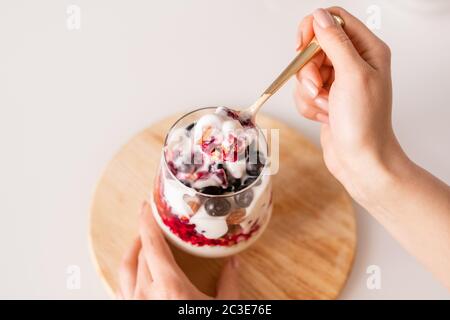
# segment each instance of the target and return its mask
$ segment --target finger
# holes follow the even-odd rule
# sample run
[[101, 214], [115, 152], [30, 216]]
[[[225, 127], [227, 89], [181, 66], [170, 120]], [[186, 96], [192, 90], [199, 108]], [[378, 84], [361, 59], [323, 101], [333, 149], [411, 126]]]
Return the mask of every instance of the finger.
[[307, 79], [302, 79], [302, 81], [296, 83], [296, 90], [297, 92], [296, 97], [296, 101], [306, 105], [307, 106], [311, 105], [315, 107], [318, 107], [322, 109], [322, 111], [328, 112], [328, 93], [326, 89], [320, 88], [314, 88], [314, 85]]
[[138, 293], [144, 292], [149, 289], [152, 284], [153, 280], [152, 276], [149, 269], [145, 258], [142, 249], [139, 254], [138, 262], [137, 275], [135, 294], [134, 296], [139, 296]]
[[364, 60], [369, 63], [372, 67], [377, 68], [383, 66], [386, 60], [385, 54], [389, 54], [389, 49], [385, 43], [379, 38], [362, 22], [344, 9], [339, 7], [331, 7], [326, 9], [333, 14], [340, 16], [344, 21], [344, 28], [345, 32], [355, 48], [362, 58]]
[[332, 76], [332, 71], [333, 71], [332, 67], [322, 65], [322, 66], [319, 70], [320, 76], [323, 82], [322, 87], [326, 84], [328, 84], [331, 76]]
[[164, 237], [152, 214], [150, 206], [146, 201], [143, 205], [140, 220], [140, 232], [143, 254], [152, 276], [155, 282], [160, 280], [165, 281], [169, 277], [180, 272], [180, 270]]
[[309, 79], [310, 80], [314, 83], [316, 87], [320, 88], [323, 84], [323, 80], [322, 78], [319, 70], [322, 65], [325, 56], [326, 55], [322, 52], [315, 56], [307, 63], [303, 66], [297, 74], [297, 79], [301, 80], [303, 78]]
[[316, 116], [317, 121], [318, 121], [324, 124], [329, 124], [329, 116], [325, 114], [321, 113], [317, 113]]
[[297, 108], [297, 109], [302, 116], [308, 119], [315, 121], [320, 121], [327, 120], [323, 117], [318, 118], [317, 114], [322, 114], [326, 115], [326, 111], [318, 108], [318, 107], [313, 104], [313, 100], [305, 99], [305, 98], [301, 96], [300, 91], [302, 91], [298, 89], [294, 91], [295, 99], [294, 98]]
[[314, 35], [314, 32], [312, 24], [313, 20], [313, 16], [311, 15], [307, 15], [309, 16], [304, 17], [300, 23], [298, 27], [297, 34], [297, 46], [296, 51], [303, 50], [309, 42], [313, 39]]
[[222, 300], [234, 300], [239, 299], [238, 270], [239, 266], [239, 262], [236, 256], [229, 258], [223, 269], [217, 285], [217, 294], [216, 298]]
[[328, 96], [328, 94], [324, 89], [323, 92], [316, 97], [313, 102], [314, 106], [318, 107], [325, 115], [328, 115], [329, 111]]
[[[335, 72], [334, 68], [330, 68], [330, 74], [327, 80], [325, 81], [324, 79], [323, 89], [329, 92], [330, 89], [335, 79]], [[328, 67], [324, 67], [322, 68], [326, 68]]]
[[318, 9], [313, 12], [314, 21], [313, 19], [313, 26], [316, 37], [322, 49], [332, 62], [334, 67], [337, 71], [346, 72], [350, 69], [356, 69], [362, 65], [363, 61], [347, 35], [339, 24], [334, 19], [328, 11], [323, 9]]
[[330, 59], [325, 55], [325, 60], [324, 58], [323, 64], [327, 66], [332, 66], [332, 63]]
[[119, 270], [119, 279], [120, 291], [124, 299], [130, 299], [132, 298], [136, 283], [137, 268], [139, 251], [141, 247], [141, 243], [140, 238], [136, 238], [130, 248], [125, 254], [122, 260]]

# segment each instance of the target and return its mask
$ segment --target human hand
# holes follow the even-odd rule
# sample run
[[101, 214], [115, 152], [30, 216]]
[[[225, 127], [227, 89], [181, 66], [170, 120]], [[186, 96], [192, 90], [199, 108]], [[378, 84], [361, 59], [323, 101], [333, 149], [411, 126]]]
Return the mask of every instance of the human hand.
[[[327, 10], [318, 9], [311, 15], [304, 18], [299, 27], [298, 38], [298, 49], [303, 49], [315, 35], [323, 50], [312, 59], [297, 75], [298, 80], [295, 92], [295, 100], [300, 113], [306, 118], [321, 122], [321, 141], [326, 165], [330, 171], [344, 186], [355, 199], [363, 205], [375, 200], [373, 193], [377, 187], [373, 183], [381, 176], [381, 172], [388, 169], [406, 158], [395, 137], [391, 123], [392, 88], [391, 84], [390, 53], [388, 46], [372, 33], [363, 23], [341, 8], [334, 7]], [[344, 28], [335, 23], [330, 13], [338, 15], [346, 22]]]
[[[165, 240], [154, 218], [148, 203], [144, 202], [141, 211], [140, 220], [139, 237], [134, 240], [133, 244], [123, 257], [119, 272], [119, 284], [120, 288], [117, 294], [118, 299], [171, 299], [176, 300], [213, 299], [199, 291], [191, 282], [177, 264], [168, 245]], [[238, 291], [237, 259], [234, 255], [225, 265], [217, 285], [217, 292], [216, 299], [238, 299]]]

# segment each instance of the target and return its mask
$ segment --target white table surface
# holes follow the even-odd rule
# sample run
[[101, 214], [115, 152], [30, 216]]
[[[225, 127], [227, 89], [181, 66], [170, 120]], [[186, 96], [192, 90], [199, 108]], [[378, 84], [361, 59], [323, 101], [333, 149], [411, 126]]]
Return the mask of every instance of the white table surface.
[[[331, 1], [270, 0], [221, 0], [109, 1], [104, 0], [38, 1], [0, 0], [0, 127], [1, 155], [0, 178], [0, 298], [108, 298], [103, 285], [95, 272], [88, 247], [88, 215], [92, 191], [102, 169], [120, 146], [141, 129], [172, 113], [210, 105], [247, 105], [252, 102], [294, 55], [296, 28], [301, 18], [317, 6], [331, 6]], [[448, 183], [450, 179], [449, 161], [450, 111], [449, 101], [450, 47], [450, 10], [443, 0], [434, 5], [418, 0], [403, 1], [371, 0], [367, 1], [334, 1], [366, 21], [368, 6], [377, 5], [381, 10], [381, 29], [376, 31], [391, 47], [393, 55], [394, 107], [394, 123], [396, 132], [407, 153], [418, 163]], [[362, 209], [357, 206], [358, 244], [355, 263], [348, 282], [341, 295], [341, 299], [450, 298], [449, 292], [412, 257], [405, 252], [377, 222]], [[282, 119], [302, 132], [318, 145], [318, 125], [299, 117], [293, 107], [291, 82], [265, 106], [265, 111]], [[71, 3], [81, 8], [81, 29], [71, 31], [66, 27], [67, 7]], [[379, 265], [382, 277], [381, 290], [369, 290], [366, 285], [368, 265]], [[66, 288], [67, 268], [75, 264], [81, 269], [81, 288], [74, 291]]]

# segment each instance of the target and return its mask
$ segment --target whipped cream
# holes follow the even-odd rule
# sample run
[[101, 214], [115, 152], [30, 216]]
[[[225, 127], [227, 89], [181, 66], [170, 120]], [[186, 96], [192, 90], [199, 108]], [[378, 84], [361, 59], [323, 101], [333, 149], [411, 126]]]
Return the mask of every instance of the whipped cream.
[[[170, 133], [165, 149], [165, 155], [169, 168], [176, 178], [187, 186], [208, 194], [221, 194], [235, 192], [245, 187], [255, 180], [264, 166], [263, 161], [266, 157], [265, 146], [258, 149], [260, 141], [256, 127], [252, 124], [241, 122], [236, 112], [220, 106], [213, 113], [202, 116], [194, 123], [190, 124], [183, 128], [179, 128]], [[257, 153], [258, 156], [251, 156], [251, 153]]]

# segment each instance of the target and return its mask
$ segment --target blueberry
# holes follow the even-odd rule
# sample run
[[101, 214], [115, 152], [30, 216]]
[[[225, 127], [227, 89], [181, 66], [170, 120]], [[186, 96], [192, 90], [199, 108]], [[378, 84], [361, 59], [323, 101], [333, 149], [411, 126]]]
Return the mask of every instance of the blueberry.
[[185, 128], [186, 130], [187, 131], [191, 131], [196, 124], [196, 122], [194, 122], [190, 124]]
[[250, 158], [248, 158], [246, 165], [246, 170], [248, 174], [248, 175], [257, 177], [260, 173], [266, 162], [265, 156], [260, 152], [255, 153], [257, 154], [250, 154]]
[[200, 192], [204, 194], [215, 195], [219, 195], [223, 194], [224, 190], [223, 188], [215, 186], [210, 186], [200, 189]]
[[206, 201], [204, 205], [205, 207], [206, 212], [211, 216], [224, 216], [228, 214], [231, 208], [231, 204], [225, 199], [221, 198], [211, 198]]
[[263, 165], [265, 165], [266, 161], [264, 154], [262, 152], [258, 152], [258, 162]]
[[216, 163], [214, 164], [209, 166], [209, 171], [211, 172], [215, 172], [221, 169], [224, 169], [224, 167], [222, 163]]
[[[238, 191], [246, 188], [252, 184], [257, 180], [257, 177], [255, 176], [248, 176], [244, 181], [235, 191]], [[254, 186], [258, 186], [261, 185], [262, 182], [260, 178], [255, 184]]]
[[235, 192], [242, 189], [242, 184], [241, 179], [231, 178], [233, 177], [229, 178], [228, 179], [228, 186], [226, 190], [226, 192]]
[[244, 208], [248, 207], [251, 203], [254, 197], [254, 194], [252, 189], [245, 191], [234, 196], [235, 201], [238, 206], [242, 208]]
[[190, 188], [191, 186], [191, 184], [189, 182], [180, 180], [186, 187]]
[[251, 176], [255, 176], [255, 177], [259, 175], [261, 171], [262, 166], [260, 165], [262, 164], [254, 163], [247, 162], [246, 166], [246, 170], [247, 174]]
[[249, 177], [244, 181], [243, 188], [244, 188], [250, 185], [255, 181], [256, 181], [257, 177]]
[[242, 183], [241, 179], [235, 179], [232, 184], [232, 185], [234, 189], [235, 190], [239, 190], [240, 187], [241, 189]]
[[247, 159], [251, 156], [251, 159], [255, 159], [256, 158], [257, 148], [256, 143], [254, 140], [251, 144], [246, 147], [245, 151], [245, 155]]

